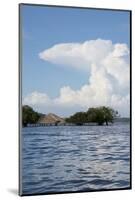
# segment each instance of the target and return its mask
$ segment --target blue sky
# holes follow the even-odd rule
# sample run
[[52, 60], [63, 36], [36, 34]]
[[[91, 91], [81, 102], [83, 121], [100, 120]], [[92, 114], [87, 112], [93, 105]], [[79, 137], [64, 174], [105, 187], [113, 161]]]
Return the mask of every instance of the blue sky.
[[110, 40], [114, 43], [126, 43], [129, 47], [129, 12], [115, 11], [106, 10], [86, 9], [64, 8], [52, 7], [48, 7], [21, 5], [21, 17], [22, 39], [22, 69], [23, 73], [22, 75], [23, 97], [34, 91], [38, 91], [44, 93], [46, 93], [52, 98], [56, 97], [59, 93], [60, 88], [66, 85], [68, 85], [75, 90], [79, 89], [83, 85], [84, 85], [89, 78], [89, 74], [85, 71], [80, 70], [76, 71], [76, 69], [72, 68], [63, 67], [59, 68], [58, 64], [54, 65], [53, 63], [40, 59], [38, 54], [46, 49], [52, 48], [51, 47], [56, 44], [67, 43], [75, 42], [73, 43], [79, 43], [90, 40], [95, 40], [98, 38], [105, 40]]

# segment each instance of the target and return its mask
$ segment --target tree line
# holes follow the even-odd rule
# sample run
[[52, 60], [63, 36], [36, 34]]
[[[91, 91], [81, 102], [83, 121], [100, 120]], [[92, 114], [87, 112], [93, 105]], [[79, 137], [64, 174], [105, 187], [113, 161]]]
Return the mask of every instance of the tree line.
[[[89, 123], [94, 122], [98, 124], [98, 125], [102, 125], [104, 124], [108, 125], [109, 121], [110, 122], [112, 123], [115, 117], [116, 118], [118, 116], [118, 112], [113, 109], [109, 107], [102, 106], [100, 107], [90, 108], [85, 112], [78, 112], [71, 116], [65, 119], [65, 122], [68, 123], [72, 123], [78, 125], [82, 125], [85, 123]], [[34, 109], [27, 105], [24, 105], [22, 108], [22, 124], [23, 126], [27, 126], [27, 124], [33, 124], [37, 123], [40, 117], [44, 115], [45, 114], [39, 113], [33, 110]]]
[[99, 125], [103, 125], [105, 123], [107, 126], [109, 122], [113, 123], [114, 118], [118, 116], [118, 112], [113, 109], [109, 107], [102, 106], [100, 107], [90, 108], [85, 112], [78, 112], [68, 118], [66, 118], [66, 122], [70, 123], [74, 123], [80, 125], [84, 124], [85, 123], [89, 123], [94, 122], [98, 124]]

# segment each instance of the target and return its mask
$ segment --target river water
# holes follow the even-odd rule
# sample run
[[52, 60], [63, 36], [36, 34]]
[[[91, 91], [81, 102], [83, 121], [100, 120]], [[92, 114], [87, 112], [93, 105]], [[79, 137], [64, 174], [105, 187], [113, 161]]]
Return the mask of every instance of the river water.
[[126, 188], [130, 187], [130, 125], [127, 123], [118, 123], [111, 126], [59, 126], [24, 128], [22, 130], [22, 153], [21, 157], [22, 161], [22, 194], [28, 194], [57, 193], [61, 192], [88, 191], [110, 189]]

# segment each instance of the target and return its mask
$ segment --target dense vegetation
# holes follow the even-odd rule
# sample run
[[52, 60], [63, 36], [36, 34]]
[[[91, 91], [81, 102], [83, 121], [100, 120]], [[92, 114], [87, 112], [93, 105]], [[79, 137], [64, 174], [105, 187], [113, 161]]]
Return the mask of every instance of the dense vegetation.
[[23, 126], [27, 126], [27, 124], [33, 124], [37, 122], [42, 114], [39, 113], [34, 111], [30, 106], [26, 105], [25, 104], [22, 108], [22, 122]]
[[89, 108], [87, 112], [78, 112], [66, 119], [66, 122], [70, 123], [74, 123], [78, 125], [83, 125], [81, 124], [86, 123], [95, 122], [99, 124], [97, 125], [103, 125], [105, 123], [107, 126], [109, 122], [113, 122], [114, 118], [118, 115], [118, 112], [109, 107], [101, 106], [103, 107]]
[[[78, 125], [82, 125], [85, 123], [89, 123], [93, 122], [99, 124], [97, 125], [101, 125], [106, 124], [107, 126], [110, 121], [112, 123], [115, 117], [116, 118], [118, 116], [118, 112], [109, 107], [101, 106], [103, 107], [90, 108], [85, 112], [78, 112], [68, 118], [67, 118], [64, 120], [68, 123], [72, 123]], [[26, 105], [25, 104], [22, 108], [22, 124], [23, 126], [27, 126], [29, 124], [33, 124], [37, 123], [39, 119], [43, 114], [36, 112], [30, 106]]]

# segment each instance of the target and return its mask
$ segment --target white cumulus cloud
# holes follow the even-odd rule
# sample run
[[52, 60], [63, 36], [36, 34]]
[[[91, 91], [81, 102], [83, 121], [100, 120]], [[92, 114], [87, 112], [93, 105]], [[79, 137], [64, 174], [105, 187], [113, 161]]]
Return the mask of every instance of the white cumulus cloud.
[[90, 107], [95, 106], [99, 106], [103, 105], [110, 106], [119, 111], [121, 115], [129, 116], [129, 101], [130, 103], [129, 94], [129, 67], [129, 47], [125, 44], [114, 44], [109, 40], [96, 39], [98, 40], [92, 40], [81, 43], [69, 43], [57, 44], [39, 53], [39, 57], [44, 60], [61, 66], [72, 67], [79, 70], [87, 70], [89, 74], [89, 80], [86, 80], [86, 84], [82, 86], [79, 90], [74, 90], [69, 86], [63, 86], [60, 90], [59, 95], [55, 98], [51, 99], [47, 94], [36, 92], [27, 95], [23, 100], [24, 104], [32, 105], [36, 108], [44, 109], [45, 112], [49, 110], [56, 112], [62, 115], [62, 112], [69, 114], [75, 111], [81, 110], [85, 110]]

